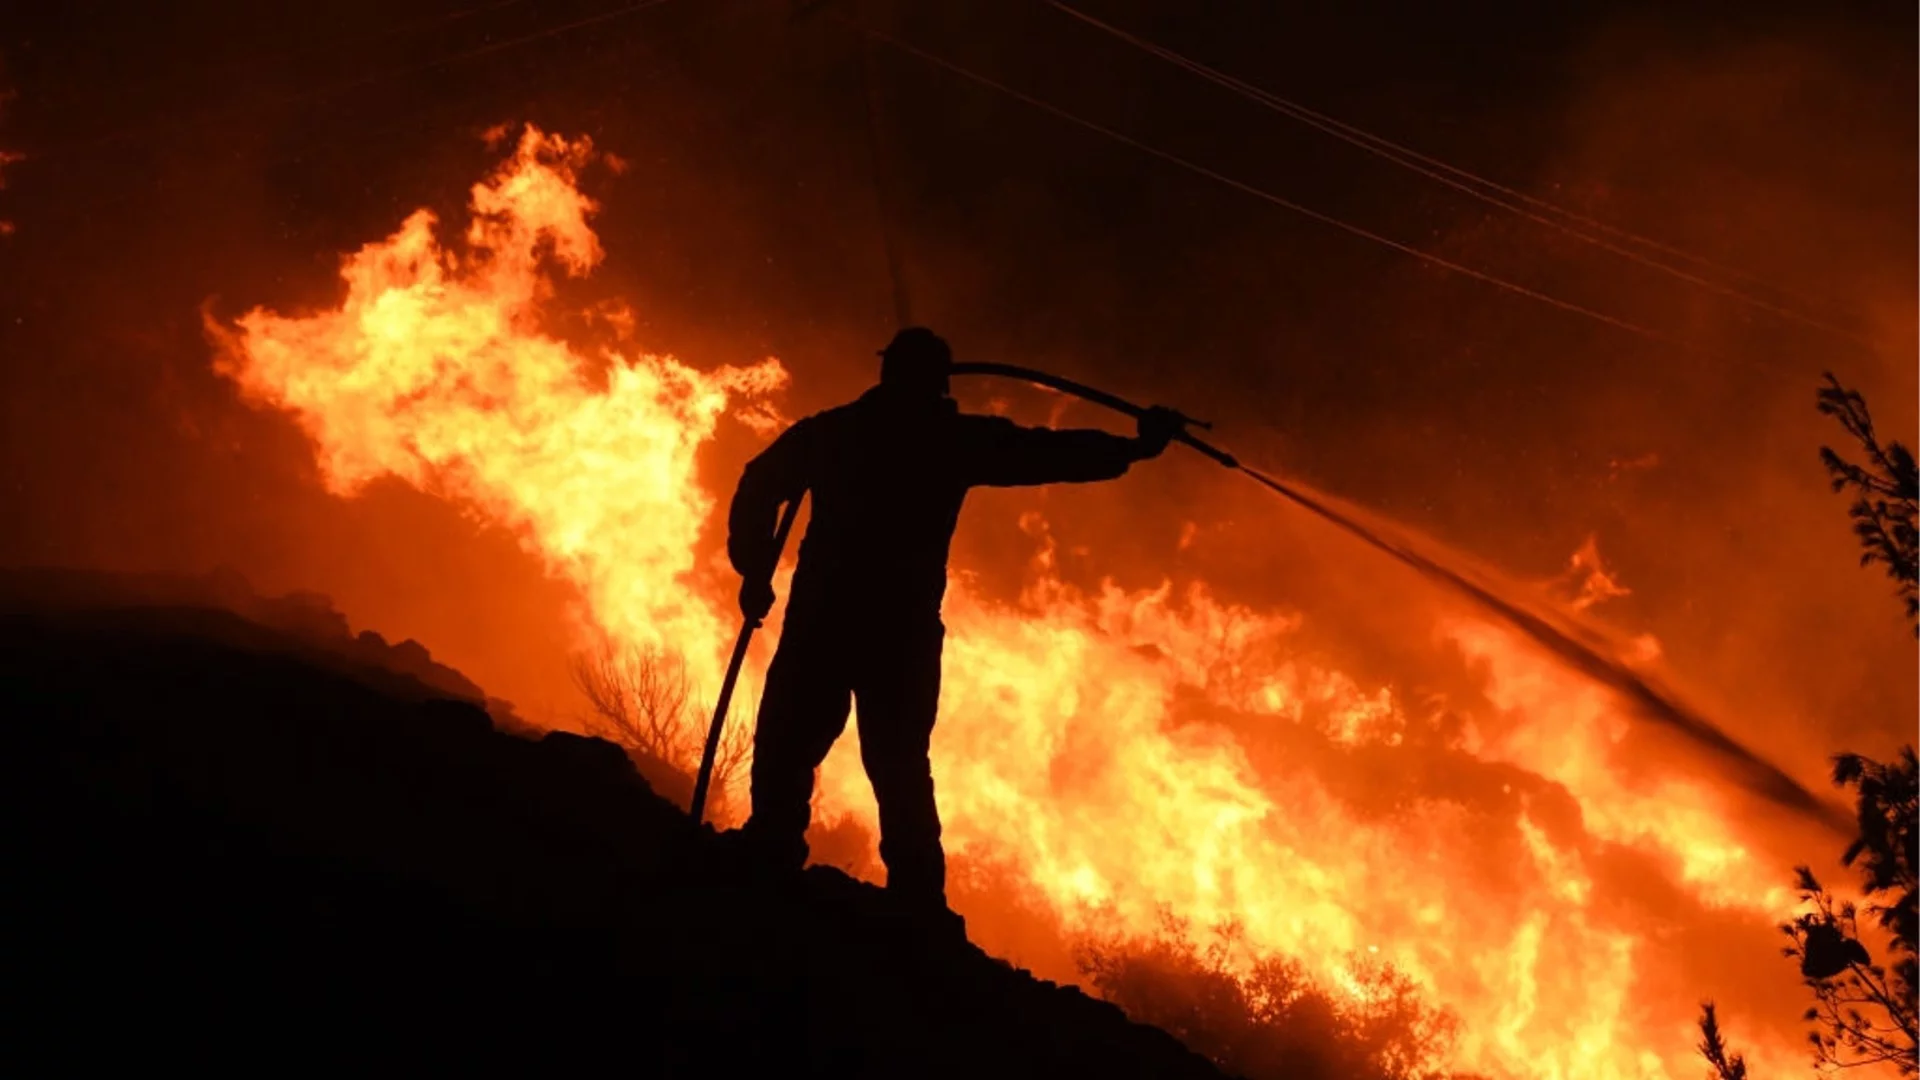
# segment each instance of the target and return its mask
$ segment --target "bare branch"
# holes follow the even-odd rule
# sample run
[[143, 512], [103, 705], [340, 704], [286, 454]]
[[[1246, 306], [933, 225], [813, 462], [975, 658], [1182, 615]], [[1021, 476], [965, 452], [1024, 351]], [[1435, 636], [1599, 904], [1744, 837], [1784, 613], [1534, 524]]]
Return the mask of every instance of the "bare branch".
[[633, 751], [645, 754], [679, 771], [689, 773], [697, 766], [701, 749], [699, 726], [689, 715], [690, 682], [682, 659], [664, 650], [636, 648], [617, 650], [608, 648], [574, 658], [572, 678], [592, 709], [585, 721], [592, 733]]
[[[756, 702], [738, 694], [732, 702], [715, 757], [711, 793], [711, 816], [715, 821], [738, 821], [737, 810], [742, 804], [752, 756], [753, 728], [751, 721], [757, 711]], [[710, 719], [711, 708], [703, 710], [702, 715]]]

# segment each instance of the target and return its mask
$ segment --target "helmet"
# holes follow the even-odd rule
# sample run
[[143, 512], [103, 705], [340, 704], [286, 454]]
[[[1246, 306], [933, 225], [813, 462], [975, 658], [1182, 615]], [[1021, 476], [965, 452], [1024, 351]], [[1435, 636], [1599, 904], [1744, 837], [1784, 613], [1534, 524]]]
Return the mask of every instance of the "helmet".
[[946, 341], [927, 328], [911, 327], [898, 332], [887, 346], [877, 354], [882, 358], [880, 378], [882, 384], [909, 391], [944, 397], [949, 387], [948, 377], [952, 359], [951, 349]]

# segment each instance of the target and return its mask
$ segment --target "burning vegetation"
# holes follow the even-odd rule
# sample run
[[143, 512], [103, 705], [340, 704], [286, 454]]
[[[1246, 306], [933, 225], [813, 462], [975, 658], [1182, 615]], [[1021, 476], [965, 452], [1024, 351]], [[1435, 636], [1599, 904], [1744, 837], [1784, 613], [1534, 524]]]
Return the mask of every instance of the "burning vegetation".
[[[1017, 599], [998, 598], [963, 565], [948, 587], [946, 675], [933, 761], [960, 908], [983, 943], [1059, 975], [1079, 973], [1099, 992], [1231, 1067], [1266, 1076], [1316, 1060], [1325, 1076], [1680, 1077], [1698, 1074], [1693, 1025], [1703, 969], [1680, 936], [1702, 925], [1755, 926], [1794, 918], [1800, 900], [1766, 849], [1748, 799], [1685, 754], [1655, 766], [1629, 703], [1513, 630], [1459, 606], [1430, 626], [1427, 646], [1472, 674], [1472, 700], [1413, 700], [1328, 662], [1301, 613], [1241, 603], [1200, 576], [1176, 587], [1077, 586], [1060, 573], [1046, 513], [1030, 509], [1020, 522], [1034, 544]], [[500, 168], [471, 188], [470, 220], [456, 245], [424, 209], [344, 259], [340, 303], [303, 314], [208, 315], [219, 370], [254, 404], [285, 412], [308, 436], [328, 490], [350, 497], [381, 477], [397, 479], [506, 531], [578, 596], [572, 625], [584, 705], [542, 721], [588, 727], [675, 771], [697, 763], [699, 706], [713, 695], [733, 628], [728, 581], [711, 543], [721, 492], [703, 484], [697, 460], [729, 424], [756, 438], [776, 428], [787, 371], [778, 360], [702, 367], [643, 351], [622, 308], [588, 340], [556, 333], [564, 278], [591, 274], [604, 255], [579, 178], [596, 158], [590, 142], [527, 127]], [[850, 732], [822, 770], [814, 846], [866, 870], [873, 815]], [[1762, 1073], [1785, 1073], [1799, 1058], [1800, 1033], [1769, 1018], [1766, 995], [1726, 987], [1719, 1010]], [[1627, 593], [1589, 542], [1557, 584], [1571, 608], [1589, 608]], [[1652, 662], [1659, 642], [1643, 638], [1635, 659]]]

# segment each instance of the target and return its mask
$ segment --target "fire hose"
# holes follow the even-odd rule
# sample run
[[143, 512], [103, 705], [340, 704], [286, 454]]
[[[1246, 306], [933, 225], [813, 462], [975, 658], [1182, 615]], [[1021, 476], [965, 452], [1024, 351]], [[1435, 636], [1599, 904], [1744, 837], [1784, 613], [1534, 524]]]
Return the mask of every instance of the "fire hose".
[[[1574, 668], [1620, 694], [1635, 710], [1729, 760], [1740, 771], [1743, 784], [1764, 798], [1845, 834], [1853, 823], [1846, 810], [1821, 799], [1798, 782], [1596, 644], [1580, 640], [1580, 631], [1499, 595], [1493, 589], [1370, 526], [1308, 490], [1245, 465], [1233, 455], [1192, 434], [1191, 429], [1211, 430], [1211, 424], [1174, 412], [1180, 428], [1172, 439], [1237, 472], [1431, 579], [1464, 594]], [[722, 731], [748, 647], [760, 620], [748, 617], [737, 639], [711, 722], [689, 810], [696, 824], [702, 820]], [[1068, 394], [1138, 419], [1150, 410], [1123, 398], [1067, 378], [1019, 366], [988, 362], [952, 363], [950, 374], [1012, 378]], [[787, 503], [775, 532], [773, 561], [777, 563], [798, 512], [799, 498]]]

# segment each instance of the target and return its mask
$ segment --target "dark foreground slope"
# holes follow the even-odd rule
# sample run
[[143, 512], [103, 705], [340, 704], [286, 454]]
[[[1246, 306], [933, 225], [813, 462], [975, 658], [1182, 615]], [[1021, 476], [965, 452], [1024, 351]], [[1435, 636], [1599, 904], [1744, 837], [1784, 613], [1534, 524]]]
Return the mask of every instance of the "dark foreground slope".
[[820, 868], [775, 884], [744, 879], [607, 744], [558, 734], [536, 741], [497, 732], [480, 706], [292, 632], [205, 607], [119, 605], [100, 595], [79, 606], [11, 595], [0, 580], [0, 707], [6, 727], [8, 1066], [52, 1061], [65, 1073], [110, 1060], [151, 1065], [225, 1062], [269, 1075], [333, 1061], [367, 1072], [426, 1062], [565, 1073], [612, 1068], [628, 1075], [1213, 1076], [1212, 1069], [1164, 1033], [1126, 1021], [1115, 1008], [1018, 972], [957, 941], [930, 942], [890, 922], [876, 890]]

